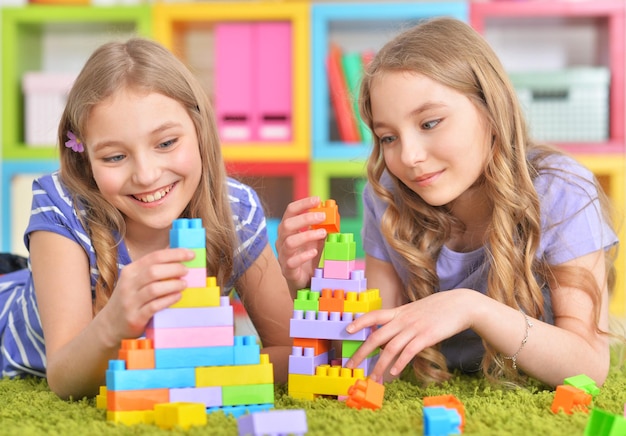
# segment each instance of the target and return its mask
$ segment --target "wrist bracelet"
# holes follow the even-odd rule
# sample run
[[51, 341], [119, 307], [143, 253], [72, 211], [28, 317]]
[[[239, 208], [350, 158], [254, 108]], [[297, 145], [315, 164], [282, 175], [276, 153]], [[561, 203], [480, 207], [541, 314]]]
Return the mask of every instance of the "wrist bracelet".
[[520, 313], [524, 316], [525, 322], [525, 335], [518, 350], [511, 356], [502, 356], [504, 359], [512, 361], [512, 368], [517, 369], [516, 361], [519, 354], [524, 347], [528, 339], [529, 335], [529, 330], [533, 327], [533, 323], [532, 323], [527, 315], [520, 309]]

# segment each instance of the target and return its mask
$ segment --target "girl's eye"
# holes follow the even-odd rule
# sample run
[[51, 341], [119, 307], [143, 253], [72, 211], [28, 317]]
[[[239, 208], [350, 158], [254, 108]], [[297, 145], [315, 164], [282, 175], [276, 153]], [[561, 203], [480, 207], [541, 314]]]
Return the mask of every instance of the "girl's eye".
[[439, 124], [441, 120], [437, 119], [438, 120], [434, 120], [423, 123], [422, 126], [423, 129], [428, 130], [433, 129], [435, 126]]
[[103, 158], [103, 161], [109, 163], [113, 163], [118, 162], [125, 158], [125, 156], [120, 154], [120, 155], [111, 156]]
[[178, 139], [176, 138], [177, 139], [173, 139], [160, 143], [158, 147], [162, 149], [170, 148], [171, 147], [176, 143]]
[[381, 146], [387, 145], [393, 142], [396, 138], [395, 136], [384, 136], [379, 139], [379, 142]]

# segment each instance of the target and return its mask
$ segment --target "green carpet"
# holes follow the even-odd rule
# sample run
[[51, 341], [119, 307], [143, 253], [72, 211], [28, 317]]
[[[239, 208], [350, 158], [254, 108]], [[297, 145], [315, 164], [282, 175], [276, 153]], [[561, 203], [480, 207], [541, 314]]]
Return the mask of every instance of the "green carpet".
[[[334, 399], [318, 399], [314, 401], [296, 400], [286, 395], [286, 386], [277, 386], [275, 408], [294, 408], [306, 410], [309, 429], [308, 435], [332, 436], [337, 435], [363, 436], [368, 435], [385, 435], [423, 434], [422, 415], [422, 397], [427, 396], [453, 394], [463, 402], [466, 410], [465, 435], [582, 435], [589, 415], [579, 412], [573, 415], [553, 414], [550, 408], [555, 392], [536, 383], [525, 389], [508, 389], [491, 384], [482, 378], [458, 376], [446, 384], [422, 389], [411, 383], [410, 376], [387, 385], [382, 409], [376, 411], [352, 409]], [[72, 435], [151, 435], [179, 434], [200, 435], [237, 435], [236, 419], [217, 413], [209, 415], [207, 427], [192, 428], [188, 432], [162, 430], [155, 426], [143, 425], [129, 426], [114, 424], [105, 420], [105, 411], [95, 408], [95, 399], [75, 401], [61, 401], [50, 391], [45, 380], [31, 378], [19, 380], [0, 379], [0, 435], [47, 435], [51, 434]], [[607, 381], [593, 401], [594, 406], [615, 414], [622, 414], [626, 400], [626, 366], [614, 364]]]

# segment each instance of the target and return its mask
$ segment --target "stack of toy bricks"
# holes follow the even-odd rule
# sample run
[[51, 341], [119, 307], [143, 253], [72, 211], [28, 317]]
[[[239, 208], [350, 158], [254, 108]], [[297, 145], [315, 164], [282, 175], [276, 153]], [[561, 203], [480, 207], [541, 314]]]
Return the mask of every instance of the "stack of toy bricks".
[[117, 360], [111, 360], [106, 375], [106, 387], [101, 389], [99, 405], [107, 408], [107, 420], [128, 424], [143, 423], [154, 423], [163, 428], [206, 424], [207, 413], [220, 410], [235, 416], [273, 408], [274, 402], [273, 366], [269, 361], [269, 356], [262, 354], [254, 336], [234, 336], [233, 310], [228, 297], [223, 297], [214, 277], [206, 277], [206, 260], [205, 230], [200, 219], [179, 219], [174, 222], [170, 234], [170, 247], [185, 247], [196, 251], [195, 259], [187, 263], [190, 272], [184, 278], [188, 284], [179, 301], [170, 307], [155, 314], [146, 331], [145, 338], [124, 341]]
[[[328, 233], [320, 265], [312, 278], [310, 289], [299, 290], [294, 305], [294, 313], [290, 323], [290, 335], [293, 339], [292, 353], [289, 360], [288, 392], [293, 398], [312, 399], [320, 395], [342, 397], [347, 396], [349, 388], [359, 380], [363, 380], [371, 371], [378, 358], [379, 350], [375, 350], [359, 367], [353, 370], [344, 367], [345, 363], [372, 331], [368, 328], [351, 335], [346, 332], [346, 328], [351, 321], [366, 312], [381, 308], [382, 303], [378, 289], [368, 289], [363, 270], [356, 269], [356, 246], [353, 235], [349, 233], [340, 233], [340, 218], [336, 202], [328, 199], [315, 209], [326, 213], [326, 221], [317, 227], [324, 227]], [[332, 341], [340, 341], [342, 345], [342, 357], [335, 358]]]

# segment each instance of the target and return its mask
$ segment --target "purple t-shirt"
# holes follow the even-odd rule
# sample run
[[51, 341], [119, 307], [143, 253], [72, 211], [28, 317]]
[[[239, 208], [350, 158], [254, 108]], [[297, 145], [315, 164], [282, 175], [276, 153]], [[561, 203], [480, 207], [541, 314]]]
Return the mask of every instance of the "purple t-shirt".
[[[550, 264], [560, 264], [601, 249], [607, 249], [618, 242], [617, 237], [602, 216], [592, 173], [573, 159], [565, 156], [555, 155], [549, 157], [543, 165], [551, 169], [541, 171], [533, 183], [540, 199], [542, 232], [537, 257], [546, 259]], [[468, 288], [486, 294], [489, 268], [484, 247], [470, 252], [455, 252], [443, 246], [437, 261], [436, 266], [439, 279], [440, 291], [462, 288]], [[363, 191], [364, 221], [362, 231], [363, 248], [367, 255], [391, 263], [405, 286], [407, 281], [407, 269], [402, 258], [388, 245], [380, 231], [381, 218], [386, 209], [386, 204], [374, 194], [368, 183]], [[449, 368], [470, 372], [478, 371], [484, 352], [481, 338], [471, 330], [466, 330], [442, 342], [441, 350], [446, 357]], [[543, 289], [545, 304], [545, 322], [554, 323], [549, 289]], [[393, 192], [393, 182], [386, 172], [381, 179], [383, 185]]]

